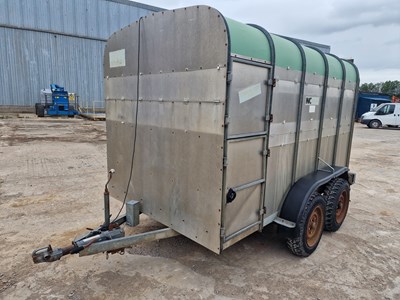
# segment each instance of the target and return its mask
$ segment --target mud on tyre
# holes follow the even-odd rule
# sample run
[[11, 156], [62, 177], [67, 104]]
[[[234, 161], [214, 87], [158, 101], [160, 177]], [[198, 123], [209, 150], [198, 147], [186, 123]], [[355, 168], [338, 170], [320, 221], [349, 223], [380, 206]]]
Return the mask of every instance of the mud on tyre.
[[349, 204], [350, 200], [350, 188], [349, 183], [345, 180], [341, 178], [337, 178], [330, 181], [326, 187], [324, 191], [326, 203], [325, 228], [325, 230], [334, 232], [338, 230], [341, 226], [347, 214]]
[[324, 227], [325, 213], [325, 199], [321, 194], [314, 192], [307, 201], [303, 210], [300, 214], [298, 221], [293, 233], [292, 237], [288, 238], [287, 245], [294, 255], [306, 257], [313, 253], [317, 247], [320, 241]]

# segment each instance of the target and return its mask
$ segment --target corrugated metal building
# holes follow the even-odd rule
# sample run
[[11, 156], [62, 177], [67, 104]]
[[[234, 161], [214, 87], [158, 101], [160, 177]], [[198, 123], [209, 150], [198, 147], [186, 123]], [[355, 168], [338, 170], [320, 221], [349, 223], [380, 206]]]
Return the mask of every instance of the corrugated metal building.
[[88, 103], [90, 106], [92, 101], [103, 101], [103, 54], [106, 39], [115, 31], [150, 13], [163, 10], [159, 8], [125, 0], [0, 0], [0, 106], [32, 106], [39, 100], [41, 88], [49, 88], [49, 83], [56, 83], [64, 87], [70, 92], [75, 92], [80, 95], [81, 103]]
[[[51, 82], [65, 87], [67, 91], [78, 93], [81, 105], [92, 107], [93, 102], [98, 106], [102, 106], [104, 102], [103, 91], [103, 54], [106, 39], [114, 32], [147, 14], [164, 9], [126, 0], [0, 0], [0, 109], [6, 107], [33, 107], [40, 97], [40, 89], [48, 88]], [[310, 42], [302, 40], [297, 40], [302, 44], [315, 46], [325, 52], [329, 52], [330, 46]]]

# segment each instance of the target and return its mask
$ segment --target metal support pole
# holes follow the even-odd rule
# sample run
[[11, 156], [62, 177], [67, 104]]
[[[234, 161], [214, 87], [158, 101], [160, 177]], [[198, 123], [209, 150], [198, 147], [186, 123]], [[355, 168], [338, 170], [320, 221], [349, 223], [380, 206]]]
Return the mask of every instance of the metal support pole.
[[104, 223], [102, 227], [107, 230], [109, 229], [110, 221], [110, 207], [109, 194], [108, 185], [112, 178], [112, 176], [115, 172], [115, 170], [114, 169], [110, 169], [108, 173], [108, 180], [106, 184], [105, 183], [104, 198]]
[[110, 223], [110, 209], [109, 192], [107, 188], [104, 192], [104, 225], [107, 229], [109, 227]]

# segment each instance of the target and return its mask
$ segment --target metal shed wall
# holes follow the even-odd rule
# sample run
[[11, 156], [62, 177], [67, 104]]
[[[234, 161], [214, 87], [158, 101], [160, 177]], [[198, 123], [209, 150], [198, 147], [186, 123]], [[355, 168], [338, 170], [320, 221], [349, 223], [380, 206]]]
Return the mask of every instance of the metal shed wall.
[[38, 101], [40, 94], [40, 89], [47, 88], [50, 83], [56, 83], [65, 87], [68, 91], [78, 93], [82, 102], [91, 105], [91, 101], [103, 101], [103, 69], [102, 65], [105, 42], [112, 33], [145, 15], [163, 9], [125, 0], [0, 0], [0, 65], [3, 69], [0, 73], [0, 106], [32, 106]]

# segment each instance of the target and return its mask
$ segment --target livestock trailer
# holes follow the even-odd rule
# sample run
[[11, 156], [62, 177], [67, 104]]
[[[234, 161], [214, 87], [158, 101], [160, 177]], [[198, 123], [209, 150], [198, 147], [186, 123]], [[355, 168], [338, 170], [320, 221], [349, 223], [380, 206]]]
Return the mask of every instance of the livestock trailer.
[[[286, 229], [289, 247], [295, 255], [308, 256], [317, 248], [323, 230], [337, 231], [343, 222], [348, 209], [350, 187], [356, 176], [348, 170], [359, 79], [357, 68], [350, 62], [331, 54], [325, 54], [316, 48], [303, 46], [289, 38], [269, 33], [258, 25], [244, 24], [225, 17], [218, 10], [205, 6], [196, 6], [151, 14], [116, 32], [108, 39], [104, 56], [104, 79], [107, 121], [107, 156], [110, 179], [105, 192], [106, 205], [105, 224], [97, 232], [100, 239], [88, 242], [74, 241], [76, 249], [66, 253], [90, 254], [124, 248], [137, 239], [128, 237], [106, 237], [106, 233], [114, 230], [124, 221], [109, 222], [108, 194], [127, 205], [126, 219], [136, 224], [138, 214], [143, 213], [168, 227], [155, 238], [181, 234], [212, 251], [218, 253], [274, 221]], [[35, 253], [38, 262], [50, 260], [42, 257], [54, 251], [48, 248]]]

